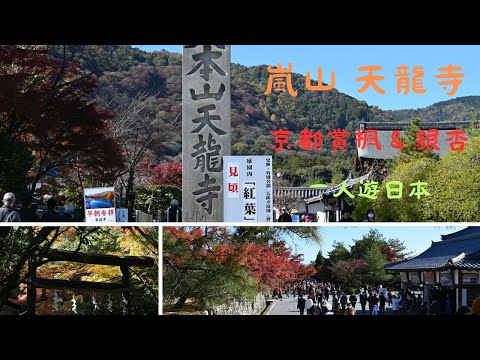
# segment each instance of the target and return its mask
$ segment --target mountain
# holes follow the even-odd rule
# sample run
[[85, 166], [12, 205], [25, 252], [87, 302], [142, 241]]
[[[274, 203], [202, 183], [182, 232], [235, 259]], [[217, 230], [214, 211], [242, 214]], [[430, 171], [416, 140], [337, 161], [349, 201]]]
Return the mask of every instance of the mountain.
[[394, 121], [411, 121], [412, 118], [417, 117], [427, 122], [446, 121], [470, 121], [472, 118], [472, 109], [478, 112], [480, 105], [480, 96], [467, 96], [453, 99], [446, 101], [439, 102], [427, 107], [418, 109], [413, 109], [390, 111], [385, 111], [386, 115]]
[[[318, 181], [332, 182], [346, 177], [353, 164], [354, 134], [361, 121], [410, 121], [414, 116], [429, 121], [468, 120], [472, 119], [472, 109], [480, 110], [480, 97], [472, 96], [437, 103], [425, 108], [391, 111], [385, 111], [335, 90], [322, 92], [306, 91], [305, 86], [305, 77], [299, 74], [292, 74], [293, 88], [298, 91], [297, 97], [274, 93], [264, 95], [269, 74], [266, 65], [248, 67], [233, 63], [231, 69], [232, 81], [232, 155], [272, 154], [277, 169], [296, 175], [288, 179], [292, 185], [302, 185]], [[71, 46], [71, 50], [84, 54], [82, 66], [96, 74], [100, 81], [100, 92], [111, 98], [123, 99], [134, 98], [139, 92], [155, 97], [148, 126], [159, 126], [174, 123], [181, 134], [181, 93], [181, 55], [165, 51], [147, 52], [124, 45], [102, 46]], [[298, 149], [276, 153], [272, 148], [274, 138], [269, 132], [280, 129], [292, 131], [290, 143], [296, 147], [296, 136], [305, 128], [323, 133], [325, 144], [316, 154]], [[153, 162], [179, 157], [181, 150], [181, 136], [173, 136], [167, 140], [157, 142], [151, 156]], [[326, 137], [328, 132], [338, 128], [343, 128], [350, 132], [348, 154], [338, 153], [333, 157]]]

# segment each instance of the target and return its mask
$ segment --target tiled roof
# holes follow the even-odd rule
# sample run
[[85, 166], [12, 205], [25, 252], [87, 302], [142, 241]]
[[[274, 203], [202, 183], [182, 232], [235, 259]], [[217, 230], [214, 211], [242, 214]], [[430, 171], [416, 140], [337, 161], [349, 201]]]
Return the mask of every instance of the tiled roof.
[[[378, 136], [378, 141], [382, 148], [379, 150], [374, 146], [367, 146], [364, 148], [357, 147], [358, 155], [360, 158], [383, 159], [389, 159], [395, 156], [400, 150], [391, 147], [392, 135], [392, 130], [378, 130], [377, 134]], [[446, 139], [452, 137], [446, 133], [452, 130], [438, 130], [438, 146], [440, 150], [433, 150], [433, 152], [439, 154], [440, 157], [444, 157], [450, 149], [450, 142], [446, 141]], [[403, 131], [399, 132], [403, 135]]]
[[452, 268], [470, 270], [480, 270], [480, 252], [465, 257], [459, 261], [452, 264]]
[[[419, 255], [411, 259], [403, 261], [392, 263], [385, 265], [385, 269], [391, 271], [414, 270], [423, 270], [438, 269], [450, 267], [459, 267], [459, 264], [465, 264], [465, 266], [474, 266], [477, 262], [476, 257], [472, 258], [473, 254], [480, 253], [480, 227], [470, 227], [448, 236], [442, 236], [442, 241], [432, 243], [431, 247]], [[459, 261], [451, 262], [457, 258]], [[457, 233], [457, 237], [453, 236]]]
[[[315, 196], [307, 199], [304, 201], [308, 204], [316, 202], [321, 201], [322, 198], [326, 196], [338, 193], [342, 186], [343, 182], [342, 183], [334, 186], [331, 186], [327, 188], [323, 191], [321, 195]], [[362, 181], [364, 181], [370, 179], [372, 175], [372, 171], [367, 174], [360, 177], [355, 178], [346, 180], [346, 189], [350, 189], [357, 185]]]
[[442, 242], [443, 241], [450, 241], [464, 239], [471, 238], [475, 238], [480, 236], [478, 227], [467, 227], [463, 229], [449, 234], [441, 235]]

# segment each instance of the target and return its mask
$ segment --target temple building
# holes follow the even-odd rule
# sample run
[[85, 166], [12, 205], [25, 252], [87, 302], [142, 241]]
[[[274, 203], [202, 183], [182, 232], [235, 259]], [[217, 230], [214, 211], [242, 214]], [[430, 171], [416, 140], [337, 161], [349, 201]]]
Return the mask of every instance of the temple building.
[[[301, 214], [304, 209], [308, 213], [315, 214], [317, 218], [317, 222], [337, 222], [342, 218], [342, 214], [347, 210], [351, 211], [346, 201], [346, 195], [333, 196], [341, 191], [342, 184], [322, 188], [308, 187], [275, 187], [275, 211], [279, 216], [281, 207], [285, 206], [293, 214]], [[362, 181], [369, 180], [372, 174], [367, 174], [353, 179], [350, 175], [345, 181], [345, 188], [350, 191]]]
[[[378, 143], [382, 146], [380, 150], [373, 146], [357, 147], [357, 156], [354, 163], [354, 170], [364, 174], [369, 173], [374, 169], [375, 177], [383, 178], [387, 175], [386, 171], [385, 161], [393, 157], [398, 154], [399, 149], [391, 147], [393, 131], [399, 131], [402, 136], [404, 130], [412, 124], [408, 122], [361, 122], [359, 131], [364, 132], [367, 130], [376, 130], [378, 135]], [[432, 129], [438, 130], [438, 146], [439, 150], [434, 149], [433, 152], [438, 154], [442, 159], [450, 149], [450, 142], [446, 140], [452, 136], [446, 133], [456, 129], [460, 130], [468, 128], [472, 125], [470, 121], [453, 121], [451, 122], [424, 122], [420, 123], [420, 128], [425, 131]]]
[[472, 306], [474, 299], [480, 296], [480, 227], [468, 227], [462, 230], [446, 235], [441, 235], [441, 241], [433, 242], [429, 248], [419, 255], [407, 260], [387, 264], [384, 269], [390, 273], [399, 273], [402, 284], [402, 289], [410, 288], [414, 285], [419, 285], [423, 287], [423, 299], [430, 305], [433, 300], [441, 301], [435, 295], [449, 296], [452, 301], [453, 309], [457, 310], [460, 306]]

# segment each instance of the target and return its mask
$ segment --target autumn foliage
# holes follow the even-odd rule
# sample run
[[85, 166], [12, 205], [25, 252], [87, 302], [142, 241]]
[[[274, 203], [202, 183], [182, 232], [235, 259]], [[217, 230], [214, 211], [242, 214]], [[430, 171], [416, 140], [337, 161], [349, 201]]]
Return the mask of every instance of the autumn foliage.
[[397, 252], [392, 249], [391, 247], [387, 246], [381, 250], [381, 253], [385, 255], [387, 262], [391, 262], [396, 260], [398, 256]]
[[84, 73], [80, 68], [79, 63], [68, 58], [59, 59], [52, 56], [48, 47], [34, 46], [0, 46], [0, 134], [8, 134], [10, 138], [22, 144], [31, 151], [33, 158], [31, 177], [33, 184], [39, 181], [53, 169], [58, 170], [67, 166], [88, 166], [90, 178], [95, 174], [104, 180], [110, 169], [123, 165], [117, 144], [109, 136], [109, 121], [113, 114], [108, 110], [99, 109], [92, 100], [97, 81], [94, 76]]
[[190, 229], [168, 227], [164, 229], [165, 237], [172, 239], [177, 247], [182, 247], [182, 250], [175, 252], [164, 252], [164, 256], [168, 259], [164, 263], [180, 268], [194, 259], [203, 262], [207, 261], [217, 264], [227, 265], [232, 268], [245, 268], [249, 275], [255, 279], [259, 289], [266, 288], [270, 289], [283, 288], [297, 281], [303, 280], [317, 273], [314, 267], [302, 264], [303, 258], [301, 254], [295, 255], [283, 240], [267, 244], [253, 243], [236, 243], [234, 236], [224, 228], [211, 229], [207, 234], [199, 227]]
[[147, 177], [147, 185], [164, 185], [175, 186], [181, 188], [182, 186], [182, 163], [179, 161], [168, 162], [164, 161], [156, 165], [151, 163], [150, 159], [146, 157], [143, 162], [139, 166], [139, 171], [141, 175]]

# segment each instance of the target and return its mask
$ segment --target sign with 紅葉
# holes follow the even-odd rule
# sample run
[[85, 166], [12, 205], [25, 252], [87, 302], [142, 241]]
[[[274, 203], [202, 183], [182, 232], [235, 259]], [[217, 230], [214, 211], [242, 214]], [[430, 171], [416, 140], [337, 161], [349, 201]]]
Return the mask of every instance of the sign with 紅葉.
[[86, 222], [116, 222], [114, 187], [107, 187], [105, 188], [88, 188], [84, 189], [85, 211], [85, 216]]
[[225, 156], [223, 159], [223, 170], [224, 178], [223, 182], [224, 190], [224, 222], [273, 222], [273, 196], [272, 173], [272, 156]]

